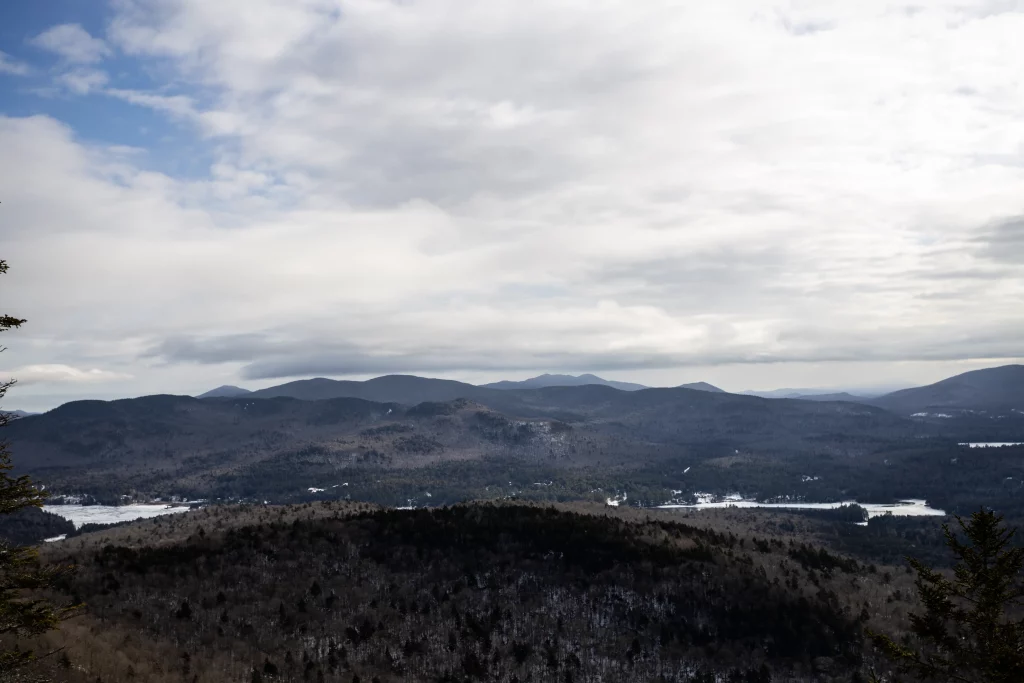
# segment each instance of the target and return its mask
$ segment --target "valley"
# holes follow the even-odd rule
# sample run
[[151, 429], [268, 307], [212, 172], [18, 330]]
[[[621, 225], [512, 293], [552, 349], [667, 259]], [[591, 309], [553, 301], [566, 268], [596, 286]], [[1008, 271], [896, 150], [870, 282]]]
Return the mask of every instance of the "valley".
[[[980, 408], [1009, 400], [1005, 393], [956, 406], [947, 417], [897, 412], [854, 402], [764, 398], [688, 388], [656, 389], [587, 384], [499, 389], [417, 377], [393, 376], [362, 382], [307, 380], [242, 395], [206, 397], [153, 396], [109, 402], [87, 401], [66, 404], [44, 414], [16, 419], [4, 431], [20, 458], [19, 469], [46, 485], [53, 496], [89, 494], [94, 502], [113, 504], [171, 499], [279, 503], [344, 499], [407, 507], [439, 506], [466, 500], [605, 501], [622, 495], [631, 507], [695, 503], [699, 491], [761, 504], [789, 502], [831, 504], [854, 500], [881, 505], [922, 498], [933, 508], [959, 514], [987, 501], [997, 501], [1013, 516], [1024, 515], [1023, 412]], [[1014, 381], [1020, 365], [1004, 369]]]
[[1024, 415], [1014, 410], [944, 408], [944, 414], [897, 411], [850, 401], [761, 398], [695, 388], [650, 389], [592, 384], [496, 389], [421, 378], [392, 377], [361, 383], [299, 382], [261, 393], [220, 389], [207, 398], [161, 395], [107, 402], [77, 402], [11, 422], [5, 429], [20, 472], [45, 485], [52, 504], [8, 521], [9, 538], [40, 543], [48, 565], [76, 565], [76, 574], [48, 593], [55, 602], [85, 600], [89, 611], [37, 642], [64, 655], [37, 667], [47, 679], [73, 683], [161, 681], [380, 681], [677, 681], [681, 683], [801, 681], [857, 682], [880, 660], [863, 636], [866, 629], [906, 630], [915, 599], [904, 561], [908, 553], [941, 569], [951, 563], [941, 524], [984, 506], [995, 507], [1010, 524], [1024, 524]]

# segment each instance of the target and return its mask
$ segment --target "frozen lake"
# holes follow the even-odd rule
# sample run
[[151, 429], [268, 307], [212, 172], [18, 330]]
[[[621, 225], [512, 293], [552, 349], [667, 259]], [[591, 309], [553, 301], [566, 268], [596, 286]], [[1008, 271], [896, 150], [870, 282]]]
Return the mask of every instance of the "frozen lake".
[[186, 512], [190, 510], [188, 506], [172, 506], [164, 504], [133, 504], [120, 506], [86, 505], [45, 505], [43, 510], [57, 515], [69, 520], [78, 528], [87, 523], [105, 524]]
[[835, 509], [845, 505], [859, 505], [866, 510], [870, 518], [890, 513], [896, 516], [943, 516], [947, 514], [942, 510], [928, 507], [924, 500], [911, 499], [891, 504], [881, 504], [859, 503], [855, 501], [847, 501], [831, 503], [762, 503], [755, 501], [728, 499], [723, 501], [713, 502], [702, 502], [692, 505], [672, 504], [657, 506], [664, 509], [705, 509], [734, 507], [739, 508], [808, 509]]

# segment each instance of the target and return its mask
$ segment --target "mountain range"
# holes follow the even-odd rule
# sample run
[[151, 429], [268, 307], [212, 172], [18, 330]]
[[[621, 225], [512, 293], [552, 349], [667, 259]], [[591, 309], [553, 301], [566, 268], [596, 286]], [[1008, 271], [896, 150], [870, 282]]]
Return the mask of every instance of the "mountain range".
[[[14, 452], [28, 454], [19, 464], [52, 490], [102, 492], [144, 491], [205, 497], [294, 496], [329, 479], [386, 481], [394, 472], [442, 465], [466, 468], [480, 462], [479, 477], [494, 479], [493, 461], [503, 468], [643, 468], [676, 457], [702, 459], [752, 449], [793, 457], [827, 451], [855, 454], [868, 452], [875, 443], [930, 434], [933, 428], [874, 407], [855, 404], [773, 400], [682, 388], [648, 389], [628, 392], [600, 385], [501, 390], [408, 376], [390, 376], [364, 382], [303, 381], [239, 397], [201, 399], [179, 396], [153, 396], [115, 401], [74, 401], [38, 416], [14, 421], [4, 430]], [[359, 392], [361, 397], [329, 397], [338, 391]], [[455, 501], [466, 494], [465, 486], [450, 494]]]
[[[221, 398], [246, 396], [254, 398], [289, 397], [304, 400], [319, 400], [348, 397], [380, 402], [393, 402], [411, 405], [425, 401], [449, 401], [461, 398], [503, 403], [494, 393], [555, 387], [603, 386], [627, 392], [638, 392], [650, 389], [640, 384], [607, 380], [592, 374], [574, 375], [545, 374], [522, 381], [502, 381], [479, 386], [457, 381], [405, 375], [389, 375], [364, 381], [336, 380], [321, 378], [294, 381], [255, 391], [227, 385], [202, 394], [197, 398]], [[976, 411], [997, 409], [1024, 410], [1024, 365], [1008, 365], [968, 372], [927, 386], [900, 390], [879, 396], [865, 396], [844, 392], [799, 393], [814, 391], [782, 389], [765, 392], [743, 392], [744, 395], [775, 399], [795, 399], [819, 402], [845, 401], [875, 406], [906, 415], [944, 410]], [[677, 388], [716, 393], [727, 393], [705, 381], [681, 385]]]
[[[335, 380], [324, 378], [301, 380], [254, 391], [231, 385], [225, 385], [199, 395], [196, 398], [225, 398], [247, 396], [258, 398], [266, 398], [286, 396], [303, 400], [318, 400], [347, 397], [386, 402], [391, 401], [409, 404], [425, 401], [445, 401], [460, 398], [475, 398], [489, 395], [488, 390], [511, 390], [590, 385], [606, 386], [625, 391], [638, 391], [650, 388], [641, 384], [607, 380], [592, 374], [575, 375], [559, 374], [545, 374], [520, 381], [501, 381], [477, 386], [451, 380], [424, 378], [412, 375], [390, 375], [363, 381]], [[722, 389], [705, 382], [682, 384], [679, 388], [724, 393]]]
[[[42, 414], [13, 420], [4, 430], [20, 469], [59, 493], [87, 492], [116, 499], [127, 491], [209, 498], [290, 500], [346, 481], [360, 487], [362, 498], [395, 505], [430, 489], [437, 504], [481, 496], [529, 475], [531, 481], [562, 481], [559, 496], [575, 497], [625, 480], [646, 480], [662, 501], [670, 489], [687, 486], [741, 490], [746, 486], [760, 495], [802, 495], [811, 489], [790, 487], [825, 473], [831, 496], [851, 496], [853, 468], [873, 486], [890, 486], [901, 479], [886, 467], [920, 452], [942, 454], [943, 462], [955, 462], [960, 441], [1024, 442], [1024, 367], [1018, 365], [971, 372], [925, 387], [854, 401], [847, 395], [781, 400], [727, 393], [705, 384], [625, 390], [597, 383], [531, 388], [496, 388], [407, 375], [390, 375], [365, 381], [301, 380], [251, 392], [224, 386], [200, 398], [161, 395], [114, 401], [76, 401]], [[920, 466], [902, 466], [902, 476], [919, 483], [923, 475]], [[1017, 472], [998, 472], [997, 482], [1017, 479]], [[887, 495], [916, 495], [912, 485]], [[938, 470], [946, 487], [952, 474]]]

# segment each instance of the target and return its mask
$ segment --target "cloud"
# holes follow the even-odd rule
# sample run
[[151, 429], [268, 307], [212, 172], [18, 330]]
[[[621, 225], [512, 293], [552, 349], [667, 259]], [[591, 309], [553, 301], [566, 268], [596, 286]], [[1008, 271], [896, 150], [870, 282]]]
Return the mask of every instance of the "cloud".
[[27, 75], [31, 73], [31, 67], [27, 64], [14, 59], [0, 50], [0, 74], [23, 76]]
[[1013, 217], [1024, 213], [1024, 88], [1018, 83], [1024, 15], [995, 4], [937, 0], [909, 13], [887, 2], [635, 2], [461, 3], [443, 0], [414, 2], [120, 1], [106, 36], [156, 81], [102, 91], [185, 124], [167, 148], [128, 156], [46, 116], [0, 119], [0, 182], [4, 187], [4, 249], [13, 270], [2, 286], [29, 321], [12, 350], [21, 366], [61, 359], [74, 366], [114, 368], [157, 387], [221, 374], [259, 379], [315, 374], [436, 373], [657, 368], [669, 376], [680, 368], [744, 364], [752, 386], [768, 364], [893, 363], [1013, 358], [1024, 332], [1019, 306], [1024, 290]]
[[95, 63], [111, 55], [112, 51], [104, 41], [93, 37], [83, 28], [77, 24], [61, 24], [51, 27], [31, 40], [34, 45], [58, 54], [66, 60], [75, 63]]
[[998, 262], [1003, 262], [1018, 267], [1024, 267], [1024, 215], [999, 219], [986, 226], [976, 240], [981, 247], [984, 256]]
[[[240, 376], [248, 381], [316, 376], [360, 376], [415, 372], [450, 373], [511, 373], [566, 369], [588, 369], [596, 371], [670, 370], [674, 368], [791, 363], [899, 362], [908, 360], [953, 362], [977, 358], [1012, 361], [1019, 358], [1020, 348], [1013, 336], [1019, 329], [1013, 325], [997, 325], [950, 335], [937, 328], [908, 330], [895, 339], [890, 331], [858, 331], [837, 342], [834, 329], [808, 324], [794, 324], [764, 333], [726, 324], [710, 324], [688, 331], [688, 344], [637, 345], [620, 349], [585, 344], [594, 330], [578, 323], [560, 331], [569, 344], [529, 347], [493, 339], [471, 345], [458, 343], [426, 326], [419, 329], [428, 342], [393, 345], [386, 349], [346, 341], [314, 339], [283, 329], [265, 333], [166, 339], [146, 353], [171, 365], [241, 363]], [[526, 335], [529, 326], [515, 321], [505, 327], [511, 336]], [[651, 337], [659, 332], [653, 325], [643, 333]], [[583, 316], [577, 311], [565, 312], [578, 321]]]
[[40, 364], [21, 367], [1, 374], [12, 377], [16, 380], [19, 385], [66, 383], [99, 383], [131, 378], [127, 374], [111, 372], [98, 369], [82, 369], [62, 364]]
[[101, 88], [107, 84], [109, 80], [108, 75], [103, 71], [90, 68], [76, 68], [60, 74], [57, 78], [58, 83], [66, 87], [74, 93], [80, 95], [84, 95], [90, 92]]
[[127, 102], [166, 113], [175, 118], [188, 120], [198, 118], [198, 113], [191, 98], [183, 95], [165, 95], [113, 88], [105, 89], [105, 94]]

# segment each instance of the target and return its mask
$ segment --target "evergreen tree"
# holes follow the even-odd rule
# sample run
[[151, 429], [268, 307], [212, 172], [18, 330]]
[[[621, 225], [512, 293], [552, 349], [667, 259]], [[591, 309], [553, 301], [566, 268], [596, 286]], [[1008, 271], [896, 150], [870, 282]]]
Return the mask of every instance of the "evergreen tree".
[[1020, 610], [1024, 605], [1024, 548], [1012, 545], [1015, 532], [1002, 524], [1002, 516], [982, 510], [973, 514], [969, 521], [956, 518], [965, 540], [961, 541], [945, 524], [943, 528], [947, 544], [957, 558], [952, 580], [914, 559], [908, 560], [917, 574], [916, 586], [925, 612], [910, 615], [911, 629], [920, 645], [914, 647], [903, 645], [886, 635], [870, 634], [875, 645], [905, 673], [925, 681], [959, 681], [965, 683], [1019, 683], [1024, 675], [1024, 619]]
[[[21, 667], [35, 658], [33, 650], [20, 647], [16, 639], [35, 636], [57, 627], [59, 622], [72, 614], [76, 607], [59, 606], [39, 597], [37, 591], [51, 587], [70, 572], [70, 568], [57, 566], [41, 567], [38, 560], [38, 550], [34, 547], [14, 545], [0, 539], [0, 636], [15, 636], [14, 648], [0, 648], [0, 673], [5, 673]], [[12, 476], [13, 465], [7, 443], [0, 440], [0, 515], [10, 514], [29, 507], [41, 507], [45, 496], [32, 483], [28, 476]], [[7, 315], [0, 315], [0, 333], [19, 327], [26, 321]], [[11, 381], [0, 382], [0, 400], [15, 382]], [[0, 411], [0, 427], [8, 425], [9, 416]], [[0, 275], [8, 271], [6, 262], [0, 260]]]

